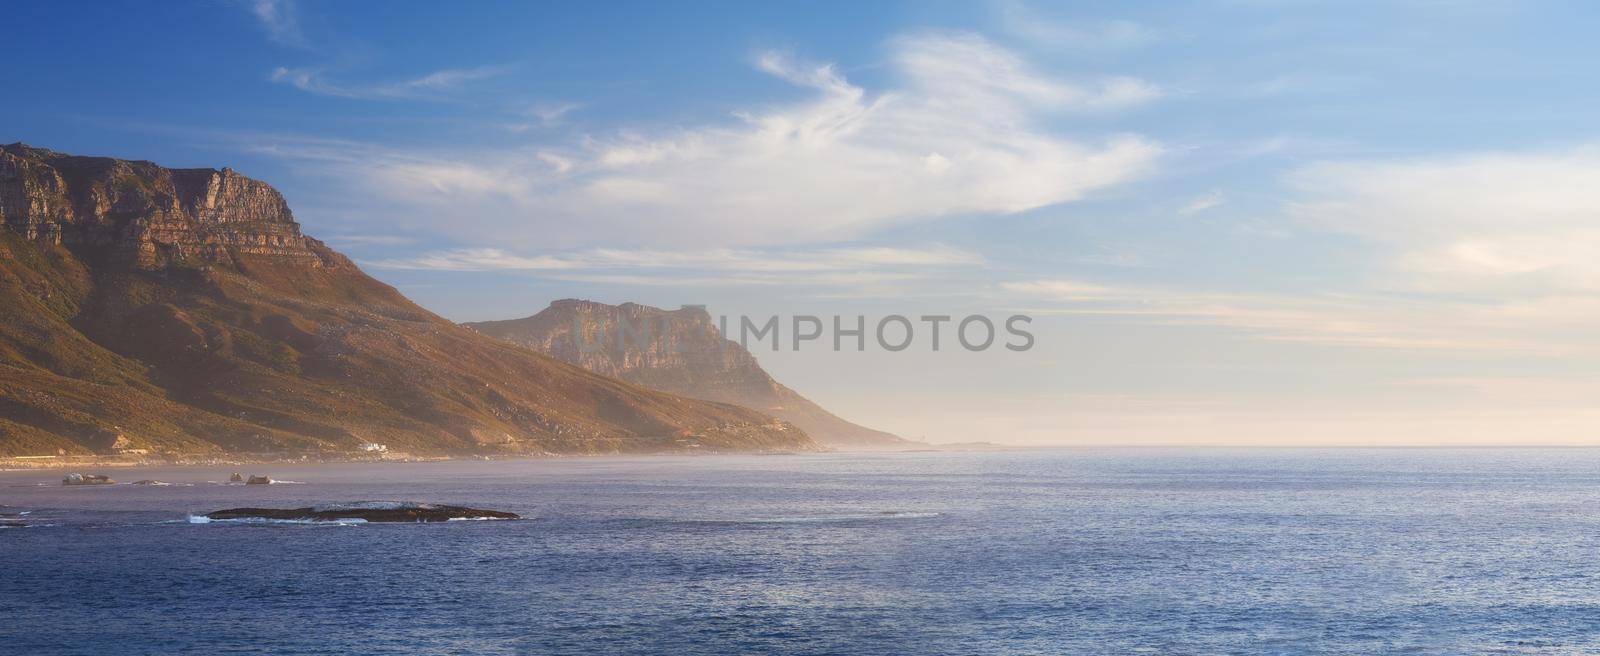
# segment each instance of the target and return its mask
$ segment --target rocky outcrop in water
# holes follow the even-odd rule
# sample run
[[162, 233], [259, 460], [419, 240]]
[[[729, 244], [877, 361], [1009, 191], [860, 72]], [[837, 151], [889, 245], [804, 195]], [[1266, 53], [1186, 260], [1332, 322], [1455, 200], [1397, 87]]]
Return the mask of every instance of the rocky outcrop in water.
[[400, 502], [358, 502], [346, 504], [335, 504], [291, 509], [241, 508], [221, 510], [204, 515], [211, 520], [264, 520], [287, 521], [344, 521], [355, 520], [367, 522], [401, 523], [438, 522], [460, 520], [521, 519], [516, 513], [456, 506]]
[[63, 477], [62, 485], [73, 486], [102, 485], [107, 485], [116, 484], [115, 480], [106, 475], [71, 473]]

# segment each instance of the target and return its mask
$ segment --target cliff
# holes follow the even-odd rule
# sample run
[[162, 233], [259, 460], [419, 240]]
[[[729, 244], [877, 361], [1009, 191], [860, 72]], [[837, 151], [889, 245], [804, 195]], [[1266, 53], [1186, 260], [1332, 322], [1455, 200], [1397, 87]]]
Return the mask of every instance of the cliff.
[[283, 197], [271, 186], [225, 169], [167, 169], [149, 162], [133, 162], [108, 158], [71, 156], [20, 144], [0, 148], [0, 221], [28, 240], [56, 245], [95, 248], [125, 267], [153, 271], [178, 263], [240, 264], [237, 255], [269, 255], [309, 267], [350, 267], [350, 263], [317, 241], [302, 235]]
[[226, 169], [167, 169], [151, 163], [67, 155], [14, 143], [0, 148], [0, 356], [0, 456], [140, 450], [169, 454], [350, 452], [366, 441], [413, 453], [592, 453], [668, 451], [801, 450], [817, 448], [804, 431], [748, 409], [679, 397], [617, 381], [455, 325], [419, 307], [301, 230], [283, 197], [270, 186]]
[[[557, 301], [536, 315], [521, 319], [464, 324], [477, 331], [537, 350], [594, 372], [654, 389], [695, 398], [733, 404], [774, 415], [799, 427], [818, 440], [834, 446], [888, 446], [907, 443], [895, 435], [857, 425], [836, 416], [773, 379], [759, 364], [753, 355], [736, 342], [724, 338], [706, 310], [695, 305], [672, 311], [631, 303], [616, 305], [570, 299]], [[627, 340], [617, 338], [621, 330], [629, 331]], [[647, 340], [637, 334], [647, 325]], [[573, 333], [581, 328], [581, 339]]]

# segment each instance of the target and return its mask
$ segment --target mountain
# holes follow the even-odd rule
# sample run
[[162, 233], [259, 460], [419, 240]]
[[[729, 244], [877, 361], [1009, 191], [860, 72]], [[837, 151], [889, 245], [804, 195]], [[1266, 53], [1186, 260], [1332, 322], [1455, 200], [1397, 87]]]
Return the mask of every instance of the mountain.
[[[778, 382], [762, 369], [754, 356], [736, 342], [725, 340], [707, 312], [698, 305], [671, 311], [630, 303], [615, 305], [571, 299], [556, 301], [538, 314], [522, 319], [468, 323], [467, 327], [553, 356], [601, 374], [670, 393], [742, 406], [776, 416], [798, 426], [823, 443], [838, 446], [888, 446], [907, 443], [900, 437], [843, 420]], [[581, 325], [583, 338], [581, 346], [573, 331]], [[618, 339], [620, 330], [628, 331], [628, 339]], [[641, 329], [649, 331], [646, 339], [637, 337]]]
[[727, 404], [688, 399], [611, 379], [462, 327], [426, 311], [301, 230], [282, 196], [270, 186], [227, 169], [168, 169], [149, 162], [74, 156], [14, 143], [0, 150], [0, 364], [0, 455], [137, 451], [178, 454], [349, 452], [370, 441], [410, 453], [594, 453], [684, 450], [803, 450], [817, 448], [804, 432], [758, 412]]

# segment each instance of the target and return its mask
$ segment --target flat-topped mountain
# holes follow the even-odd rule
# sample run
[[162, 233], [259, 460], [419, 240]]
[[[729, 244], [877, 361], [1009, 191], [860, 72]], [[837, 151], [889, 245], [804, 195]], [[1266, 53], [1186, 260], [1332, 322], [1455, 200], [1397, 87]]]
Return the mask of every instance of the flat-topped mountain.
[[679, 450], [800, 450], [817, 448], [805, 432], [768, 416], [732, 405], [688, 399], [618, 381], [453, 324], [421, 308], [300, 229], [282, 196], [270, 186], [226, 169], [169, 169], [147, 162], [74, 156], [14, 143], [0, 148], [0, 375], [0, 455], [146, 451], [171, 454], [349, 452], [368, 442], [411, 453], [595, 453]]
[[[730, 403], [773, 415], [797, 425], [819, 441], [836, 446], [885, 446], [906, 443], [902, 438], [843, 420], [773, 379], [739, 343], [725, 339], [705, 309], [695, 305], [672, 311], [631, 303], [616, 305], [573, 299], [556, 301], [538, 314], [521, 319], [463, 324], [483, 333], [523, 345], [593, 371], [650, 388], [701, 399]], [[618, 338], [626, 330], [628, 338]]]
[[309, 268], [352, 268], [349, 261], [301, 233], [283, 197], [270, 186], [227, 169], [166, 169], [150, 162], [67, 155], [19, 144], [0, 147], [0, 219], [26, 239], [56, 245], [91, 247], [122, 268], [153, 270], [186, 263], [240, 265], [242, 256], [274, 256], [272, 262], [290, 261]]

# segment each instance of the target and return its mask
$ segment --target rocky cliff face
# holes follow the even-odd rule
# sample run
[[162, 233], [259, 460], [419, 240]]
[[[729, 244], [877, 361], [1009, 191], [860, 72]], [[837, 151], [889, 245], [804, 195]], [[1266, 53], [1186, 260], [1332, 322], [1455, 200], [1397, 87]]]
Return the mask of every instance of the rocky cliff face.
[[138, 450], [187, 454], [227, 452], [284, 453], [350, 452], [367, 441], [414, 453], [595, 453], [665, 451], [802, 450], [816, 447], [803, 431], [765, 415], [733, 406], [686, 399], [613, 380], [452, 324], [415, 305], [392, 288], [365, 275], [351, 261], [301, 232], [282, 196], [270, 186], [225, 169], [167, 169], [151, 163], [73, 156], [16, 144], [0, 147], [0, 369], [0, 456]]
[[58, 245], [102, 249], [126, 266], [152, 271], [177, 263], [236, 264], [235, 254], [270, 255], [313, 267], [350, 266], [349, 262], [317, 241], [302, 235], [283, 196], [270, 186], [226, 169], [167, 169], [148, 162], [134, 162], [105, 158], [71, 156], [18, 144], [0, 147], [0, 222], [27, 239]]
[[754, 356], [737, 343], [726, 339], [705, 309], [694, 305], [671, 311], [632, 303], [613, 305], [581, 300], [560, 300], [534, 316], [514, 320], [467, 323], [474, 330], [543, 352], [601, 374], [670, 393], [736, 405], [768, 413], [795, 424], [820, 441], [834, 446], [887, 446], [906, 443], [902, 438], [845, 421], [773, 379], [759, 364]]

